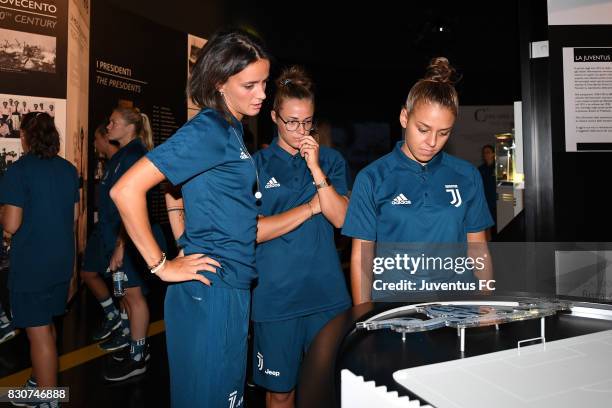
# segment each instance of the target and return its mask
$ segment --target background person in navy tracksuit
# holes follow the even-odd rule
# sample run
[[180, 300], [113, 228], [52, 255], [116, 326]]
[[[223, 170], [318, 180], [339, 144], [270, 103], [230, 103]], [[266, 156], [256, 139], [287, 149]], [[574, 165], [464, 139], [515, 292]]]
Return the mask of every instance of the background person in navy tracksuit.
[[[404, 140], [398, 143], [393, 151], [364, 168], [358, 175], [353, 187], [350, 203], [342, 233], [353, 238], [351, 262], [351, 281], [353, 301], [357, 304], [370, 300], [372, 295], [372, 286], [367, 283], [372, 273], [371, 265], [374, 254], [374, 243], [483, 243], [470, 245], [482, 255], [486, 250], [486, 239], [485, 230], [493, 224], [487, 205], [479, 172], [473, 165], [441, 151], [450, 136], [458, 111], [458, 95], [451, 81], [454, 71], [446, 58], [434, 58], [431, 63], [425, 76], [412, 87], [399, 118], [404, 131]], [[424, 282], [437, 279], [454, 279], [455, 271], [450, 271], [448, 276], [431, 276], [420, 272], [414, 276]], [[482, 270], [474, 272], [476, 278], [485, 280], [491, 278], [490, 264]], [[436, 248], [435, 244], [424, 249]]]
[[25, 328], [30, 344], [33, 378], [28, 382], [30, 386], [56, 387], [58, 364], [55, 330], [52, 320], [54, 316], [64, 314], [70, 281], [74, 266], [75, 249], [74, 226], [77, 210], [79, 184], [76, 168], [58, 155], [60, 147], [60, 138], [52, 119], [47, 113], [27, 113], [21, 123], [21, 135], [22, 145], [26, 154], [7, 169], [0, 186], [0, 203], [5, 205], [0, 223], [12, 236], [10, 259], [9, 286], [11, 308], [14, 326]]
[[[100, 303], [105, 312], [105, 323], [95, 336], [102, 338], [107, 337], [113, 329], [118, 328], [111, 337], [99, 346], [108, 351], [124, 349], [129, 352], [112, 361], [104, 375], [105, 379], [112, 381], [119, 381], [146, 372], [146, 334], [149, 322], [149, 311], [144, 292], [145, 284], [142, 274], [146, 272], [146, 266], [135, 248], [124, 232], [118, 210], [110, 198], [109, 191], [121, 176], [152, 147], [152, 133], [147, 116], [143, 114], [136, 108], [115, 108], [110, 118], [106, 135], [96, 134], [96, 145], [111, 154], [104, 175], [100, 183], [99, 198], [99, 220], [87, 243], [81, 275]], [[120, 317], [104, 281], [100, 278], [108, 268], [112, 271], [121, 270], [127, 275], [126, 292], [121, 301], [123, 310]], [[157, 237], [162, 243], [161, 230], [156, 227]], [[119, 149], [113, 152], [110, 142], [116, 143]]]
[[258, 224], [256, 262], [258, 280], [253, 292], [252, 317], [254, 321], [253, 380], [267, 390], [267, 407], [294, 407], [294, 391], [303, 355], [318, 332], [332, 318], [351, 305], [334, 240], [334, 229], [342, 226], [348, 204], [347, 166], [341, 155], [332, 149], [320, 146], [311, 135], [315, 105], [312, 81], [301, 68], [294, 66], [283, 71], [276, 83], [277, 90], [271, 115], [279, 135], [268, 148], [260, 151], [255, 156], [259, 175], [264, 185]]
[[[127, 231], [152, 271], [164, 281], [179, 283], [168, 287], [165, 302], [165, 321], [171, 385], [172, 407], [239, 407], [244, 405], [243, 389], [245, 380], [251, 284], [255, 277], [255, 243], [257, 227], [257, 211], [256, 200], [258, 185], [255, 164], [244, 144], [241, 118], [258, 114], [265, 98], [265, 88], [270, 66], [269, 57], [258, 39], [245, 32], [236, 30], [217, 33], [204, 46], [193, 68], [188, 88], [190, 97], [202, 110], [176, 132], [172, 137], [152, 151], [127, 172], [111, 191], [111, 195], [117, 204]], [[167, 178], [174, 186], [181, 186], [182, 200], [176, 200], [174, 210], [185, 208], [184, 226], [172, 226], [185, 255], [169, 261], [153, 239], [146, 209], [146, 192]]]
[[[93, 340], [97, 341], [105, 339], [111, 335], [112, 331], [120, 327], [121, 319], [119, 311], [114, 304], [109, 290], [102, 277], [105, 273], [110, 264], [110, 257], [116, 243], [116, 235], [112, 234], [107, 241], [111, 241], [106, 248], [102, 234], [102, 227], [110, 222], [106, 218], [109, 214], [105, 211], [111, 198], [103, 195], [101, 191], [110, 181], [111, 173], [115, 170], [117, 162], [111, 159], [119, 149], [119, 145], [109, 140], [108, 136], [107, 123], [98, 126], [94, 133], [94, 145], [97, 153], [106, 159], [104, 172], [100, 182], [97, 201], [99, 205], [98, 220], [88, 238], [83, 260], [80, 276], [101, 306], [104, 311], [104, 317], [101, 327], [95, 330], [93, 334]], [[110, 188], [106, 187], [106, 194]], [[124, 326], [129, 327], [126, 321]]]
[[[153, 147], [153, 136], [148, 117], [137, 108], [129, 107], [117, 107], [111, 114], [107, 128], [109, 140], [118, 143], [120, 148], [113, 156], [109, 165], [109, 179], [101, 187], [100, 213], [106, 214], [105, 218], [108, 222], [101, 225], [102, 239], [106, 248], [113, 248], [108, 265], [111, 271], [121, 270], [127, 275], [126, 294], [121, 300], [129, 318], [129, 330], [125, 327], [115, 332], [114, 336], [100, 346], [105, 349], [110, 350], [129, 347], [129, 353], [116, 360], [118, 364], [110, 364], [104, 376], [106, 380], [119, 381], [145, 372], [147, 367], [146, 335], [149, 323], [149, 308], [145, 297], [146, 287], [143, 274], [147, 272], [147, 266], [127, 235], [124, 231], [118, 209], [110, 198], [110, 190], [121, 177], [126, 172]], [[161, 247], [165, 248], [163, 234], [158, 224], [152, 219], [155, 239]]]
[[[497, 213], [496, 208], [497, 196], [496, 185], [497, 187], [496, 178], [495, 150], [492, 145], [488, 144], [481, 148], [482, 163], [478, 168], [479, 171], [483, 180], [484, 192], [489, 210], [493, 219], [494, 224], [496, 223]], [[491, 229], [487, 230], [489, 241], [492, 236], [495, 236], [495, 225]]]

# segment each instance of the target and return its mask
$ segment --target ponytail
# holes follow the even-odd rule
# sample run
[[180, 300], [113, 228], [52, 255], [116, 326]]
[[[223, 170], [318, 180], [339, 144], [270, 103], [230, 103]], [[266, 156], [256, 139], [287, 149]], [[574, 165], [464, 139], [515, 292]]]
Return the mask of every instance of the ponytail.
[[141, 113], [142, 120], [142, 124], [141, 131], [139, 135], [140, 138], [143, 143], [148, 151], [151, 151], [154, 147], [153, 134], [149, 118], [145, 113]]
[[145, 146], [149, 151], [153, 149], [154, 145], [153, 140], [153, 134], [149, 119], [147, 115], [141, 112], [138, 108], [132, 107], [119, 107], [114, 109], [114, 111], [119, 113], [128, 125], [133, 124], [135, 128], [135, 132]]

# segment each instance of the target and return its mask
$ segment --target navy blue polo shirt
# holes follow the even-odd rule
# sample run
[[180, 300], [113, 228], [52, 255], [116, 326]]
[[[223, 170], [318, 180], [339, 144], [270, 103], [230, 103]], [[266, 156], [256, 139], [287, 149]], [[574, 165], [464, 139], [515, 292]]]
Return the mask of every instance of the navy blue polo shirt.
[[457, 243], [466, 242], [468, 233], [482, 231], [493, 225], [484, 194], [481, 176], [477, 169], [468, 162], [442, 152], [438, 153], [429, 163], [423, 165], [407, 157], [401, 149], [403, 142], [399, 142], [391, 152], [367, 166], [356, 177], [342, 233], [347, 236], [377, 242]]
[[126, 171], [148, 152], [140, 138], [135, 138], [115, 153], [107, 163], [105, 172], [100, 183], [99, 196], [99, 215], [97, 227], [100, 229], [105, 249], [108, 251], [114, 250], [122, 222], [119, 212], [114, 202], [110, 197], [110, 190]]
[[[289, 319], [322, 311], [348, 306], [350, 301], [334, 241], [334, 226], [321, 214], [317, 214], [294, 230], [275, 239], [259, 244], [256, 251], [258, 282], [253, 292], [252, 317], [254, 321], [271, 321]], [[278, 145], [276, 138], [269, 148], [257, 152], [254, 157], [260, 177], [262, 195], [260, 213], [265, 216], [275, 215], [309, 202], [317, 192], [312, 177], [304, 159], [298, 154], [292, 156]], [[338, 151], [321, 146], [319, 154], [319, 162], [322, 170], [331, 181], [334, 188], [341, 195], [348, 195], [347, 165]]]
[[79, 183], [76, 168], [66, 160], [58, 156], [48, 159], [42, 159], [31, 153], [22, 157], [9, 167], [0, 182], [0, 203], [22, 208], [23, 212], [22, 224], [12, 238], [10, 257], [9, 290], [16, 292], [34, 292], [43, 291], [54, 285], [71, 280], [73, 270], [74, 254], [74, 204], [79, 201]]
[[254, 188], [256, 178], [255, 165], [244, 144], [242, 125], [234, 119], [231, 126], [218, 112], [211, 109], [203, 109], [164, 143], [148, 153], [147, 158], [175, 185], [181, 185], [185, 211], [185, 231], [179, 242], [184, 249], [185, 254], [203, 253], [219, 261], [222, 266], [217, 272], [220, 278], [233, 287], [247, 289], [255, 277], [255, 250], [257, 209]]

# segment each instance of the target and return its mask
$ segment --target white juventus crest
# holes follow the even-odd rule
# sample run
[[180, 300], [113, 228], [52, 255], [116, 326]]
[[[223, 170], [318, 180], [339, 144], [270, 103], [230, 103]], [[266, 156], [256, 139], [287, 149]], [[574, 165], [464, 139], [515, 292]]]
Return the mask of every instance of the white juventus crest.
[[257, 366], [259, 371], [261, 371], [263, 368], [263, 356], [259, 351], [257, 354], [258, 364]]
[[454, 207], [458, 207], [462, 204], [462, 200], [461, 195], [459, 189], [457, 185], [445, 185], [445, 191], [451, 193], [452, 197], [450, 204], [456, 206]]
[[229, 408], [234, 408], [235, 406], [237, 395], [237, 391], [232, 391], [234, 392], [230, 393], [228, 398], [229, 404]]

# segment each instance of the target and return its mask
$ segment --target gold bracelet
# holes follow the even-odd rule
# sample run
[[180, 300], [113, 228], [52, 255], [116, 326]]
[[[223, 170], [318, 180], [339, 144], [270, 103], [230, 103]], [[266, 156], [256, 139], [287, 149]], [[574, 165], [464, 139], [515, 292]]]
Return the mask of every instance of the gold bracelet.
[[314, 210], [313, 210], [311, 202], [309, 202], [307, 203], [310, 209], [311, 214], [310, 215], [309, 219], [311, 219], [314, 215]]
[[172, 208], [167, 208], [167, 212], [178, 211], [184, 211], [184, 208], [182, 207], [170, 207]]

